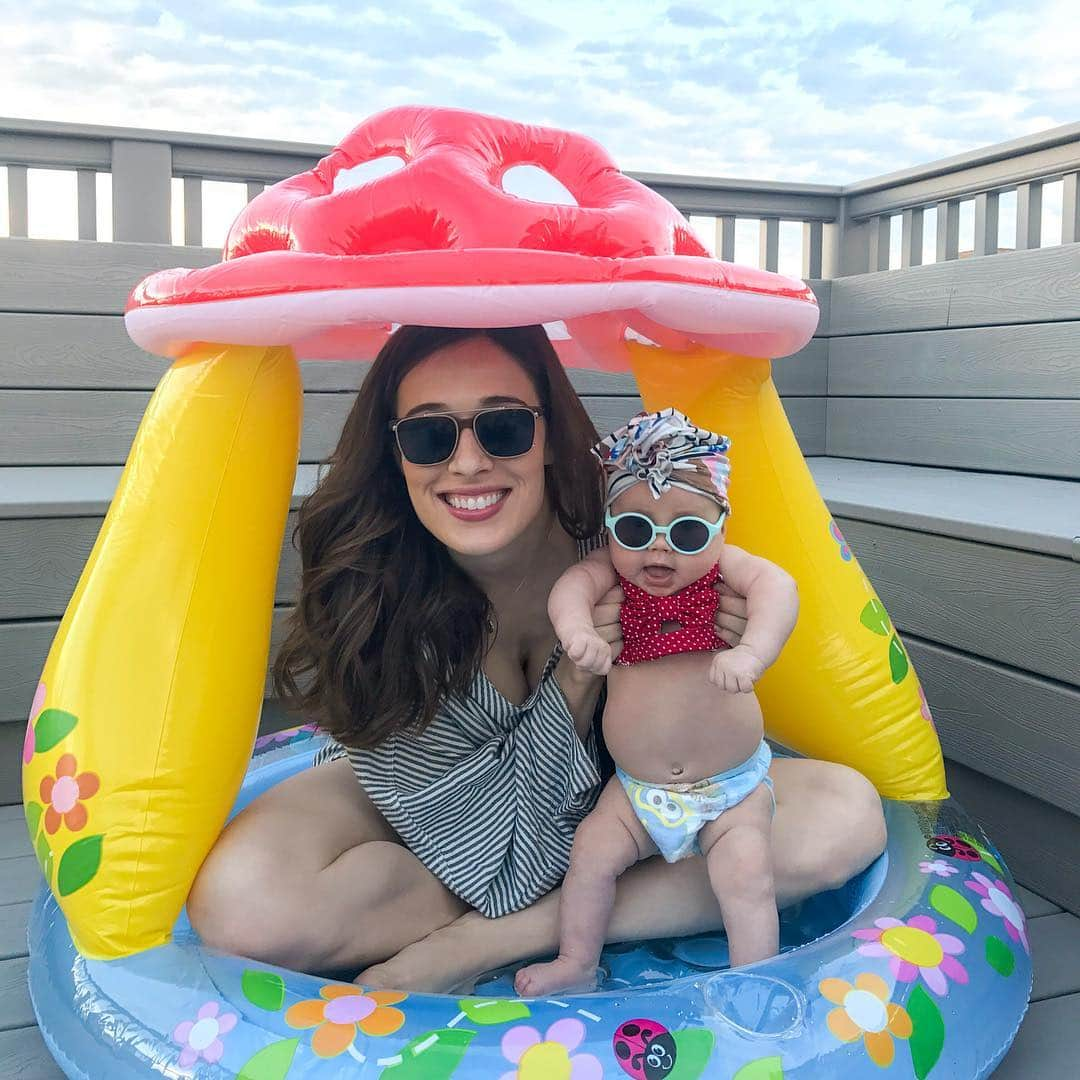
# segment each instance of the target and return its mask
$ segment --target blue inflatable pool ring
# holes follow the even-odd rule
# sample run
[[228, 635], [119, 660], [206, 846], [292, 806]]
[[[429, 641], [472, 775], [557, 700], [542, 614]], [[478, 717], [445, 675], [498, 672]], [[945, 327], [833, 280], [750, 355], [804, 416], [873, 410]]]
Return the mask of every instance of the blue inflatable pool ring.
[[[30, 921], [30, 990], [44, 1039], [69, 1078], [131, 1080], [152, 1075], [260, 1080], [376, 1077], [388, 1080], [519, 1080], [732, 1077], [745, 1080], [876, 1077], [893, 1065], [892, 1075], [950, 1079], [989, 1076], [1012, 1040], [1030, 995], [1031, 969], [1025, 922], [1002, 858], [954, 801], [931, 803], [885, 802], [889, 839], [886, 853], [854, 880], [782, 914], [782, 955], [738, 971], [727, 971], [723, 935], [613, 947], [604, 952], [601, 991], [542, 1000], [515, 998], [511, 972], [495, 973], [468, 997], [381, 991], [285, 970], [206, 949], [182, 916], [169, 943], [119, 960], [87, 960], [75, 950], [62, 914], [48, 888], [37, 898]], [[282, 779], [310, 766], [324, 739], [309, 727], [261, 740], [233, 812]]]

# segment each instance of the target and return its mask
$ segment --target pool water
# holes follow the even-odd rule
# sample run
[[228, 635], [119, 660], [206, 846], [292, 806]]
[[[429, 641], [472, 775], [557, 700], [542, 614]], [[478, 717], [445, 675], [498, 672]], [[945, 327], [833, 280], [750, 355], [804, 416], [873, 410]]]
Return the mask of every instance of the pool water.
[[[722, 931], [675, 939], [666, 939], [609, 945], [602, 953], [596, 992], [661, 987], [677, 979], [727, 969], [729, 965], [727, 937]], [[871, 866], [839, 888], [818, 894], [780, 912], [780, 953], [787, 953], [828, 935], [858, 915], [879, 892], [887, 871], [887, 856], [883, 854]], [[477, 981], [475, 993], [486, 996], [514, 996], [513, 978], [521, 963], [490, 973]]]

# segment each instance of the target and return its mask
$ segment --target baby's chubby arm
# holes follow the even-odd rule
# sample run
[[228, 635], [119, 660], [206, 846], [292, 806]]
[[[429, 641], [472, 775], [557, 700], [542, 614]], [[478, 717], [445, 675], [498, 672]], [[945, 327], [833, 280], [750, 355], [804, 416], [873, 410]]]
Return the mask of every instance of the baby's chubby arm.
[[747, 599], [747, 625], [740, 644], [734, 648], [717, 653], [710, 671], [710, 680], [723, 689], [733, 692], [751, 692], [754, 683], [777, 658], [795, 626], [798, 614], [798, 596], [796, 581], [777, 565], [733, 545], [725, 544], [720, 561], [720, 569], [726, 583]]
[[612, 648], [597, 632], [594, 626], [592, 614], [594, 606], [617, 584], [618, 580], [607, 549], [598, 549], [566, 570], [556, 582], [549, 596], [548, 613], [553, 627], [567, 655], [578, 666], [597, 675], [607, 675], [612, 665]]

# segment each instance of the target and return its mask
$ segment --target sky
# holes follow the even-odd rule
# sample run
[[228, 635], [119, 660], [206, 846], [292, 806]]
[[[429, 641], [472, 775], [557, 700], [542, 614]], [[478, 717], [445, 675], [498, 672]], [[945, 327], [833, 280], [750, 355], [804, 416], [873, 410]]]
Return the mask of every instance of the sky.
[[4, 59], [0, 66], [0, 115], [332, 144], [367, 115], [400, 103], [448, 105], [579, 131], [598, 139], [625, 170], [820, 183], [848, 183], [1080, 120], [1080, 80], [1076, 75], [1080, 29], [1073, 0], [910, 0], [904, 4], [846, 0], [813, 3], [725, 0], [395, 0], [391, 3], [291, 3], [274, 0], [202, 0], [166, 5], [138, 0], [0, 2]]

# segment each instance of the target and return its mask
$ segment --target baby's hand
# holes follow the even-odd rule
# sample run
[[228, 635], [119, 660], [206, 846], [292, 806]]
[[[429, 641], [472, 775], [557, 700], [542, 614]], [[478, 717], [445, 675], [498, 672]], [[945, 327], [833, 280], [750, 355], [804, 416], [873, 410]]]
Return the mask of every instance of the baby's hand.
[[608, 675], [612, 665], [612, 647], [594, 629], [584, 628], [571, 633], [564, 642], [564, 651], [577, 666], [598, 676]]
[[754, 684], [764, 673], [764, 665], [756, 655], [744, 646], [738, 646], [731, 649], [721, 651], [716, 654], [710, 667], [709, 681], [724, 691], [732, 693], [748, 693], [752, 691]]

